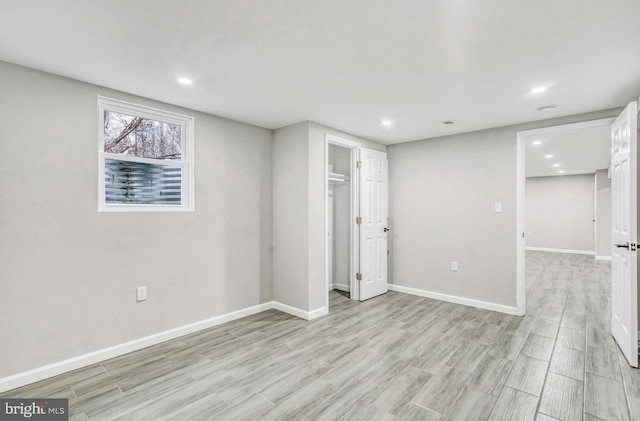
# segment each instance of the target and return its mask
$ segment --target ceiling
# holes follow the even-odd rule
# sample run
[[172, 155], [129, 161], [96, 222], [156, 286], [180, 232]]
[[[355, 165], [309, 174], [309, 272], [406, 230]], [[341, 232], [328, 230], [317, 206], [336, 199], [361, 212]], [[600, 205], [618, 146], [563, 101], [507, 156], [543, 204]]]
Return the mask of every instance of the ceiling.
[[526, 177], [554, 176], [582, 174], [593, 174], [596, 170], [609, 168], [610, 158], [610, 148], [611, 130], [609, 126], [564, 132], [541, 135], [533, 135], [525, 137], [526, 150], [525, 155], [525, 167]]
[[[99, 1], [59, 0], [0, 0], [0, 59], [21, 65], [273, 129], [301, 121], [310, 120], [387, 144], [618, 107], [637, 98], [640, 88], [640, 1], [565, 0], [507, 1], [448, 0], [444, 1], [389, 0], [121, 0]], [[180, 86], [175, 80], [181, 76], [193, 79], [191, 86]], [[552, 113], [541, 113], [536, 109], [550, 104], [557, 107]], [[549, 88], [535, 95], [529, 91], [537, 85]], [[391, 127], [382, 126], [381, 119], [392, 119]], [[455, 125], [441, 124], [452, 119]]]

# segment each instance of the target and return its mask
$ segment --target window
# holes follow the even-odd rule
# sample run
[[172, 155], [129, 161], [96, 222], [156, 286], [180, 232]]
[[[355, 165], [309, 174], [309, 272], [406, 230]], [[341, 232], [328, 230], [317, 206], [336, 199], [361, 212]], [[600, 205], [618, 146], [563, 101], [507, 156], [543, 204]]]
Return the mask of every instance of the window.
[[191, 117], [102, 97], [98, 97], [99, 145], [99, 211], [193, 211], [193, 133], [194, 119]]

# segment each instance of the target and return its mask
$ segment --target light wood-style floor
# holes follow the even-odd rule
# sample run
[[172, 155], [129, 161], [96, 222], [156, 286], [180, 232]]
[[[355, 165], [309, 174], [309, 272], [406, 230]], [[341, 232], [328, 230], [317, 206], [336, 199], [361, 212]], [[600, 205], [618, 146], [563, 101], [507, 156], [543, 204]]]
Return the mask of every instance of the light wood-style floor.
[[316, 420], [554, 420], [640, 420], [640, 372], [628, 366], [610, 335], [610, 265], [586, 256], [530, 252], [527, 256], [527, 316], [523, 318], [392, 292], [363, 303], [351, 301], [336, 291], [331, 293], [331, 315], [309, 322], [272, 310], [190, 335], [3, 394], [3, 397], [69, 397], [72, 420]]

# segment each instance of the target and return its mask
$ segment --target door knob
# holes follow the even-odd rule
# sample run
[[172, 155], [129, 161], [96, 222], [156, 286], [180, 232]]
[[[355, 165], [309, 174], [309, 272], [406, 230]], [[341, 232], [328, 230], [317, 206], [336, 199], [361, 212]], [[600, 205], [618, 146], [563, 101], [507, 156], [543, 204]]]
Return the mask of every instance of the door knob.
[[389, 231], [390, 231], [390, 228], [389, 230], [386, 226], [383, 230], [385, 233]]
[[629, 249], [629, 244], [628, 242], [625, 244], [615, 244], [616, 247], [620, 248], [624, 248]]

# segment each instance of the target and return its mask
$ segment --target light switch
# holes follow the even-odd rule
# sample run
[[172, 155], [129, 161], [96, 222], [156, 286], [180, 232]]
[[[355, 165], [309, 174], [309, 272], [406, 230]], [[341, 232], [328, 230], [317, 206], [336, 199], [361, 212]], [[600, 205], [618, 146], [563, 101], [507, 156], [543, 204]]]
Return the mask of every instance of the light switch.
[[145, 301], [147, 298], [147, 290], [146, 286], [141, 286], [136, 288], [136, 299], [138, 302]]
[[501, 213], [502, 211], [502, 203], [500, 202], [496, 202], [494, 203], [495, 213]]

